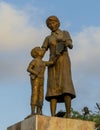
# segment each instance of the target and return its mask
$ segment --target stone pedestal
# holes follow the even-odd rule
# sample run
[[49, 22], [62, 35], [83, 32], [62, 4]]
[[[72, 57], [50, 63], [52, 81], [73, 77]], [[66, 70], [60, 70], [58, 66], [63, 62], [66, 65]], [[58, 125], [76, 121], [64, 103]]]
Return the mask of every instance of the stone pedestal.
[[95, 123], [90, 121], [86, 121], [73, 119], [64, 118], [54, 117], [43, 116], [39, 115], [34, 115], [36, 116], [33, 116], [18, 123], [7, 128], [7, 130], [94, 130]]

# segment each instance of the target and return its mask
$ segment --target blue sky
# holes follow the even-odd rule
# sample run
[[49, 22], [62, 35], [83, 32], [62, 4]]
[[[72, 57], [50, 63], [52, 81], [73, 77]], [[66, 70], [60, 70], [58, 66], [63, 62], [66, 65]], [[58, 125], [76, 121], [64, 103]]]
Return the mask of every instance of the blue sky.
[[[28, 0], [30, 1], [24, 0], [0, 0], [0, 107], [0, 130], [5, 130], [9, 126], [24, 119], [30, 112], [30, 98], [31, 90], [29, 78], [28, 74], [26, 70], [29, 63], [32, 59], [30, 55], [30, 50], [37, 45], [41, 46], [44, 39], [50, 32], [46, 26], [45, 23], [46, 18], [51, 15], [55, 15], [58, 16], [61, 22], [61, 29], [69, 31], [73, 40], [73, 44], [74, 46], [73, 50], [69, 50], [72, 66], [72, 76], [77, 96], [72, 102], [72, 107], [76, 110], [81, 111], [84, 106], [89, 106], [90, 110], [95, 111], [96, 102], [100, 103], [100, 59], [99, 61], [100, 53], [100, 18], [99, 14], [100, 10], [100, 0], [74, 0], [76, 1], [70, 0], [38, 0]], [[50, 115], [49, 104], [45, 100], [43, 110], [44, 115]], [[64, 104], [58, 104], [57, 111], [61, 110], [65, 110]], [[44, 60], [48, 60], [48, 53], [44, 56]], [[45, 93], [46, 91], [46, 82], [47, 78], [45, 73]]]

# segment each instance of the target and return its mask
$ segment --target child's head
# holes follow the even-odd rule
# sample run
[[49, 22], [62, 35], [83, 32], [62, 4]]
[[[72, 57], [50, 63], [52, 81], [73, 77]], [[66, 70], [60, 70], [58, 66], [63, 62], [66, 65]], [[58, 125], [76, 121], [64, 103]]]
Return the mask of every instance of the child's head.
[[35, 58], [39, 56], [41, 56], [42, 58], [43, 54], [41, 53], [42, 51], [40, 47], [36, 47], [31, 50], [31, 55], [34, 59]]

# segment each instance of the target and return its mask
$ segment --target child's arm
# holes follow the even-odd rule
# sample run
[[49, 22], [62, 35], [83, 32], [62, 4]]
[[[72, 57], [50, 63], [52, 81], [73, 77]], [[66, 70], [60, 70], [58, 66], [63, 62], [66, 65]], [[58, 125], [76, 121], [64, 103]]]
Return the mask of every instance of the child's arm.
[[28, 72], [34, 75], [37, 75], [37, 73], [34, 69], [35, 63], [33, 60], [29, 65], [27, 69]]

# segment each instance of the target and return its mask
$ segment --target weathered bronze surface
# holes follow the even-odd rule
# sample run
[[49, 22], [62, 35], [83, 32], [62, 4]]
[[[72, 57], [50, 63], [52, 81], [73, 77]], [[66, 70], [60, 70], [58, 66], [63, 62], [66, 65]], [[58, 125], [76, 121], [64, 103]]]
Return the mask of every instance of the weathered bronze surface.
[[42, 114], [43, 96], [44, 97], [44, 73], [46, 65], [50, 65], [54, 63], [50, 61], [51, 62], [47, 61], [42, 61], [43, 53], [44, 53], [43, 49], [39, 47], [34, 47], [36, 48], [33, 48], [31, 52], [31, 56], [34, 58], [30, 63], [27, 69], [27, 70], [30, 74], [31, 88], [31, 93], [32, 91], [31, 96], [31, 115], [27, 116], [29, 117], [35, 114]]
[[47, 87], [46, 100], [50, 102], [51, 115], [55, 117], [56, 109], [57, 102], [65, 102], [66, 112], [67, 117], [70, 117], [71, 99], [75, 98], [76, 97], [74, 88], [72, 80], [71, 71], [71, 64], [70, 59], [68, 53], [68, 48], [71, 49], [73, 48], [72, 41], [71, 37], [68, 31], [63, 31], [59, 29], [60, 25], [60, 23], [59, 19], [55, 16], [49, 16], [46, 21], [47, 27], [51, 30], [51, 34], [45, 38], [44, 42], [43, 43], [42, 47], [44, 51], [45, 54], [48, 49], [50, 50], [50, 56], [49, 61], [54, 61], [54, 65], [50, 66], [48, 66], [48, 76]]

